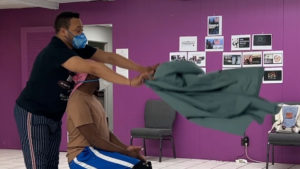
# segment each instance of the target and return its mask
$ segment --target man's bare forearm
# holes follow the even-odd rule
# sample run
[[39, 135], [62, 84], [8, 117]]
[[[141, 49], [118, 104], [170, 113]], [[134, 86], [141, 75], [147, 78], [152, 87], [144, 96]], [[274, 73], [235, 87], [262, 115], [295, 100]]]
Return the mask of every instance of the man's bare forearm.
[[87, 139], [91, 146], [104, 150], [114, 152], [118, 152], [122, 154], [128, 155], [128, 151], [124, 148], [105, 139], [99, 136], [101, 135], [100, 131], [97, 130], [95, 125], [93, 124], [86, 124], [88, 125], [79, 126], [78, 128], [81, 134]]
[[120, 84], [134, 86], [138, 86], [142, 84], [144, 79], [147, 79], [149, 76], [148, 72], [141, 73], [141, 74], [130, 80], [121, 75], [116, 73], [105, 65], [103, 62], [91, 62], [87, 60], [83, 59], [78, 56], [74, 56], [69, 59], [64, 63], [63, 62], [62, 66], [70, 71], [75, 72], [87, 73], [98, 77], [110, 82]]
[[111, 131], [110, 134], [110, 141], [115, 144], [125, 149], [127, 149], [128, 146], [121, 142], [117, 137], [118, 136], [115, 136]]
[[131, 60], [127, 59], [124, 57], [120, 55], [113, 53], [109, 53], [112, 57], [112, 59], [116, 66], [117, 66], [131, 70], [133, 70], [139, 72], [143, 72], [145, 71], [144, 67], [136, 63]]
[[146, 68], [118, 54], [110, 52], [105, 52], [99, 49], [98, 49], [96, 53], [93, 55], [92, 59], [105, 63], [108, 63], [117, 66], [127, 69], [136, 71], [141, 73], [146, 71]]

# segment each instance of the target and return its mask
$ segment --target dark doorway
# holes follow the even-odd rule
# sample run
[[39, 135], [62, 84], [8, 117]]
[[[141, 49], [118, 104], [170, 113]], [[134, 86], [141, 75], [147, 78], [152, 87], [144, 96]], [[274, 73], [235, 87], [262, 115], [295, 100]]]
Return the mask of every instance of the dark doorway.
[[90, 46], [98, 48], [104, 51], [105, 51], [105, 46], [107, 43], [92, 41], [88, 41], [88, 45], [90, 45]]

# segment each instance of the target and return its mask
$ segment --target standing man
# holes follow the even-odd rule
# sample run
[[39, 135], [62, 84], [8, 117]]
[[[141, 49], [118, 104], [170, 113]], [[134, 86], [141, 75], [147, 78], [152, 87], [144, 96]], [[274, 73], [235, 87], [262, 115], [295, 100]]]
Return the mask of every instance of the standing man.
[[[59, 160], [59, 149], [61, 138], [61, 120], [66, 108], [68, 96], [72, 88], [72, 83], [71, 72], [79, 72], [91, 74], [104, 79], [113, 83], [134, 86], [138, 86], [142, 84], [144, 79], [153, 73], [156, 67], [144, 67], [135, 63], [134, 62], [114, 53], [109, 53], [86, 45], [87, 40], [83, 32], [83, 26], [78, 13], [68, 12], [63, 12], [56, 17], [54, 26], [56, 34], [45, 48], [40, 52], [35, 61], [28, 81], [25, 87], [16, 101], [14, 112], [23, 152], [25, 162], [27, 169], [57, 169]], [[104, 64], [107, 63], [139, 72], [140, 75], [132, 79], [128, 79], [116, 73]], [[90, 62], [85, 60], [89, 58], [97, 62]]]

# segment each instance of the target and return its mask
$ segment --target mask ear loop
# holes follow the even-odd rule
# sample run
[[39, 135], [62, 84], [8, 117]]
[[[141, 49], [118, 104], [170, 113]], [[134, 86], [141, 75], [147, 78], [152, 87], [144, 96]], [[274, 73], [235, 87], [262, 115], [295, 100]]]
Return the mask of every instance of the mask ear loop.
[[91, 80], [79, 81], [75, 84], [81, 83], [83, 83], [96, 82], [100, 80], [98, 79], [92, 79]]
[[68, 30], [67, 29], [68, 33], [69, 33], [74, 37], [76, 36], [71, 32]]

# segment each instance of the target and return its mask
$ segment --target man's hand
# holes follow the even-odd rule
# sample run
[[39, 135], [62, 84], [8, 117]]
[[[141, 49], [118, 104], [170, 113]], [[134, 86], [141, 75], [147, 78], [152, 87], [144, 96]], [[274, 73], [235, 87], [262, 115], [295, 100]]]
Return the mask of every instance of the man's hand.
[[160, 64], [156, 64], [156, 65], [145, 67], [143, 67], [142, 71], [140, 73], [148, 72], [148, 73], [152, 72], [151, 76], [153, 76], [156, 70], [159, 65]]
[[138, 76], [130, 80], [130, 86], [136, 86], [134, 87], [142, 85], [144, 82], [144, 80], [147, 80], [151, 78], [153, 73], [153, 71], [149, 71], [151, 72], [146, 72], [142, 73]]
[[127, 154], [132, 157], [137, 158], [143, 161], [146, 161], [145, 157], [141, 154], [142, 148], [143, 147], [137, 146], [128, 146], [126, 150], [130, 153]]
[[131, 146], [131, 145], [127, 147], [127, 150], [130, 151], [138, 151], [138, 152], [142, 151], [142, 147], [140, 146]]
[[145, 68], [146, 72], [155, 71], [159, 65], [160, 64], [156, 64], [152, 66], [149, 66]]

